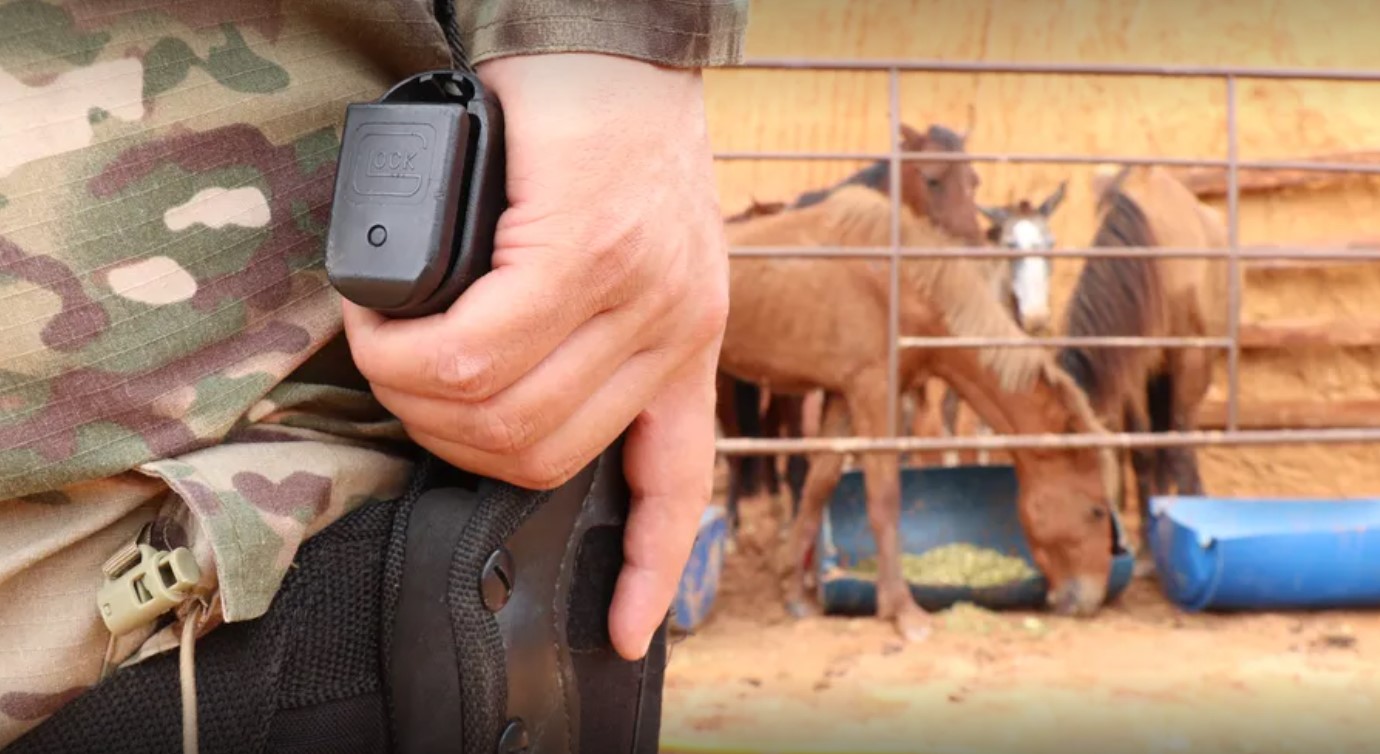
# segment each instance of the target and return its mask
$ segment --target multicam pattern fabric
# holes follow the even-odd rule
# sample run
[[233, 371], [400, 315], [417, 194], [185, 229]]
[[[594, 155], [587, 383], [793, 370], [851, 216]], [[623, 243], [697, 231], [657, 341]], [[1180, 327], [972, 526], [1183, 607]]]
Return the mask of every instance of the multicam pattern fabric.
[[339, 303], [324, 274], [322, 250], [345, 104], [374, 98], [406, 74], [451, 66], [450, 49], [463, 49], [476, 61], [497, 55], [546, 50], [598, 50], [680, 65], [717, 65], [739, 58], [746, 0], [675, 0], [629, 3], [559, 0], [456, 3], [456, 29], [442, 30], [428, 0], [105, 0], [98, 2], [0, 0], [0, 748], [97, 681], [105, 664], [131, 663], [177, 646], [178, 626], [148, 627], [112, 643], [95, 609], [103, 562], [138, 534], [157, 547], [189, 546], [203, 572], [200, 592], [212, 611], [202, 633], [222, 621], [251, 620], [266, 611], [301, 542], [363, 502], [399, 495], [410, 469], [403, 430], [365, 391], [301, 378], [298, 369], [340, 334]]

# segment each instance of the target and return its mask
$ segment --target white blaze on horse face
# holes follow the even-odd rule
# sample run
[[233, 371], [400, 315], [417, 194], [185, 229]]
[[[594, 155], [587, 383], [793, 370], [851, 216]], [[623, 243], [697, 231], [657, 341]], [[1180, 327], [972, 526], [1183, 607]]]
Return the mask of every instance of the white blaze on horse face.
[[[1049, 260], [1039, 255], [1015, 259], [1012, 266], [1012, 287], [1022, 325], [1029, 330], [1036, 331], [1044, 328], [1049, 318], [1049, 294], [1051, 270]], [[1047, 250], [1053, 246], [1047, 227], [1033, 219], [1020, 219], [1010, 225], [1005, 235], [1006, 244], [1013, 248], [1035, 252]]]

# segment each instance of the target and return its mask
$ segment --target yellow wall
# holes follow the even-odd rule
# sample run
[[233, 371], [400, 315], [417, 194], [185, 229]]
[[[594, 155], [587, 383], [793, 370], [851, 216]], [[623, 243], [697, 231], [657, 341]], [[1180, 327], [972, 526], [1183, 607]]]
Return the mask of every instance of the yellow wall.
[[[885, 58], [1314, 67], [1380, 70], [1380, 1], [1356, 0], [754, 0], [748, 42], [748, 57]], [[902, 77], [902, 119], [916, 126], [937, 120], [962, 130], [970, 103], [977, 105], [970, 151], [1060, 152], [1221, 158], [1226, 156], [1224, 85], [1219, 80], [917, 73]], [[711, 134], [717, 150], [883, 151], [888, 147], [886, 74], [867, 73], [721, 71], [707, 72]], [[1380, 84], [1248, 81], [1239, 82], [1240, 151], [1243, 159], [1287, 158], [1380, 148]], [[1207, 449], [1202, 454], [1208, 489], [1223, 494], [1373, 493], [1380, 485], [1380, 446]], [[1244, 243], [1321, 243], [1380, 234], [1380, 181], [1360, 179], [1326, 189], [1247, 197], [1242, 204], [1241, 238]], [[1380, 348], [1247, 354], [1242, 361], [1243, 401], [1380, 397]], [[1373, 317], [1380, 286], [1380, 263], [1343, 269], [1251, 275], [1242, 299], [1245, 319]], [[1054, 222], [1061, 246], [1087, 246], [1093, 229], [1087, 166], [980, 164], [983, 203], [1042, 197], [1067, 177], [1070, 193]], [[858, 163], [719, 163], [720, 185], [725, 213], [742, 209], [750, 199], [784, 199], [837, 180], [859, 167]], [[1056, 262], [1055, 307], [1059, 311], [1082, 260]], [[1211, 395], [1225, 398], [1224, 363]]]
[[[1152, 0], [754, 0], [747, 45], [749, 57], [898, 58], [1368, 68], [1380, 69], [1380, 4], [1369, 0], [1284, 1]], [[1224, 85], [1215, 79], [915, 73], [901, 77], [902, 118], [918, 126], [935, 120], [963, 129], [971, 102], [977, 114], [969, 150], [1226, 157]], [[719, 150], [884, 151], [887, 147], [887, 75], [862, 72], [775, 72], [722, 70], [707, 73], [712, 139]], [[1242, 158], [1290, 158], [1313, 154], [1380, 147], [1380, 84], [1250, 81], [1240, 81], [1240, 149]], [[1380, 195], [1364, 181], [1302, 201], [1279, 198], [1248, 199], [1243, 203], [1242, 242], [1327, 241], [1371, 233]], [[1063, 245], [1086, 245], [1091, 233], [1091, 211], [1085, 166], [981, 164], [983, 203], [1044, 196], [1063, 178], [1070, 179], [1070, 194], [1054, 225]], [[856, 163], [720, 163], [718, 168], [725, 213], [744, 207], [750, 198], [783, 199], [840, 178], [860, 166]]]

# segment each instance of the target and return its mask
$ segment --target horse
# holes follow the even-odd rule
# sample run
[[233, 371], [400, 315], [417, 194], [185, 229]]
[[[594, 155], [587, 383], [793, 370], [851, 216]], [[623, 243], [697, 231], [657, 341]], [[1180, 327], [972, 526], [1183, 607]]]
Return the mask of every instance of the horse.
[[[985, 234], [979, 223], [975, 193], [981, 181], [970, 163], [907, 161], [901, 164], [901, 202], [914, 213], [928, 218], [966, 242], [979, 243]], [[721, 375], [719, 381], [718, 415], [725, 436], [770, 437], [803, 437], [803, 399], [799, 396], [770, 394], [764, 411], [758, 407], [762, 399], [760, 386]], [[864, 186], [890, 196], [891, 179], [888, 160], [880, 160], [827, 188], [805, 192], [788, 205], [760, 203], [754, 199], [747, 209], [725, 220], [731, 224], [768, 214], [807, 208], [822, 201], [844, 186]], [[738, 501], [743, 494], [755, 494], [760, 488], [757, 472], [761, 471], [768, 491], [774, 496], [780, 488], [774, 457], [730, 457], [726, 506], [731, 528], [738, 529]], [[961, 135], [947, 127], [933, 123], [924, 133], [903, 122], [900, 126], [903, 151], [963, 153], [973, 119], [971, 110], [968, 129]], [[791, 494], [793, 515], [798, 509], [808, 464], [803, 456], [794, 453], [787, 458], [787, 476]], [[1003, 266], [999, 260], [982, 260], [990, 268], [989, 279], [997, 279]], [[994, 291], [1003, 290], [1003, 283], [994, 283]]]
[[[974, 194], [980, 182], [971, 165], [965, 163], [908, 161], [901, 164], [901, 200], [914, 211], [929, 217], [960, 236], [976, 239], [981, 237]], [[769, 437], [802, 437], [803, 401], [799, 396], [771, 394], [762, 409], [762, 394], [760, 386], [721, 374], [718, 383], [717, 412], [724, 436]], [[748, 208], [724, 220], [730, 225], [761, 216], [812, 206], [843, 186], [865, 186], [890, 196], [890, 172], [887, 160], [876, 162], [828, 188], [802, 194], [790, 203], [752, 201]], [[764, 481], [769, 492], [775, 495], [780, 487], [774, 455], [758, 458], [739, 456], [728, 458], [729, 474], [726, 507], [731, 529], [738, 529], [738, 503], [741, 496], [758, 493]], [[901, 148], [906, 151], [963, 152], [967, 133], [961, 135], [944, 126], [933, 124], [924, 133], [905, 123], [900, 124]], [[807, 467], [806, 458], [796, 453], [787, 457], [787, 477], [791, 493], [793, 514], [798, 509]]]
[[[770, 385], [774, 393], [801, 395], [816, 389], [826, 392], [821, 435], [881, 436], [887, 424], [889, 266], [880, 260], [740, 256], [730, 262], [730, 310], [720, 354], [719, 369], [738, 379]], [[1104, 449], [1074, 448], [1012, 451], [1019, 483], [1018, 512], [1036, 564], [1049, 582], [1048, 603], [1059, 614], [1092, 615], [1104, 601], [1114, 542], [1114, 502], [1121, 485], [1115, 455]], [[1105, 432], [1081, 391], [1045, 348], [907, 349], [899, 355], [901, 385], [933, 375], [951, 385], [987, 424], [1004, 433]], [[973, 294], [987, 283], [981, 260], [958, 258], [908, 258], [901, 261], [900, 330], [907, 336], [1018, 336], [1024, 333], [995, 298]], [[844, 186], [813, 206], [755, 218], [725, 227], [732, 246], [791, 245], [877, 246], [890, 239], [890, 202], [879, 192], [860, 186]], [[901, 570], [899, 458], [894, 452], [861, 454], [869, 522], [878, 548], [877, 616], [890, 621], [905, 640], [917, 640], [927, 635], [929, 617], [914, 601]], [[824, 508], [842, 473], [843, 455], [822, 452], [812, 457], [799, 508], [787, 537], [788, 575], [784, 598], [792, 616], [809, 614], [805, 599], [806, 556], [819, 532]], [[901, 241], [908, 246], [952, 246], [960, 240], [929, 220], [901, 208]]]
[[[979, 210], [989, 223], [986, 238], [991, 244], [1028, 253], [1023, 256], [1009, 258], [1009, 275], [996, 278], [997, 289], [994, 294], [1006, 305], [1009, 312], [1026, 332], [1037, 335], [1048, 334], [1050, 322], [1050, 285], [1052, 270], [1051, 259], [1043, 253], [1055, 248], [1056, 237], [1050, 225], [1050, 219], [1066, 197], [1067, 181], [1062, 181], [1038, 206], [1025, 199], [1003, 206], [978, 206]], [[959, 402], [957, 394], [946, 386], [940, 409], [943, 430], [952, 437], [957, 434]], [[982, 453], [965, 454], [964, 462], [985, 462]], [[917, 416], [914, 420], [912, 433], [920, 437], [922, 417]], [[980, 423], [976, 432], [981, 435], [990, 434], [990, 429]]]
[[[1228, 263], [1223, 259], [1119, 258], [1092, 257], [1084, 265], [1069, 303], [1064, 329], [1069, 336], [1211, 337], [1226, 334], [1229, 313], [1225, 303], [1230, 284]], [[1193, 431], [1197, 410], [1210, 386], [1217, 353], [1208, 348], [1118, 348], [1070, 347], [1060, 350], [1059, 363], [1077, 381], [1106, 425], [1127, 432]], [[1163, 167], [1100, 168], [1095, 181], [1098, 223], [1091, 246], [1224, 248], [1230, 243], [1223, 213], [1205, 204]], [[1137, 573], [1144, 576], [1154, 571], [1147, 554], [1149, 497], [1176, 490], [1181, 495], [1204, 494], [1193, 447], [1131, 449], [1130, 453], [1141, 521]]]

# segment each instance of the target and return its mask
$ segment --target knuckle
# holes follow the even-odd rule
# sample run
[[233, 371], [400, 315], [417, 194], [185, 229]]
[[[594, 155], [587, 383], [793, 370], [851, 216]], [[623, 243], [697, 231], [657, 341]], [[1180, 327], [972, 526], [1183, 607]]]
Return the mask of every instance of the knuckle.
[[351, 357], [357, 370], [368, 382], [376, 384], [386, 384], [389, 375], [382, 360], [378, 358], [371, 342], [367, 338], [357, 337], [349, 341]]
[[554, 490], [572, 479], [582, 466], [572, 459], [564, 457], [555, 457], [549, 454], [532, 453], [525, 458], [518, 468], [519, 486], [537, 490]]
[[473, 442], [477, 449], [490, 453], [505, 455], [516, 453], [526, 449], [532, 444], [535, 433], [535, 426], [528, 413], [521, 411], [509, 411], [488, 409], [482, 410], [477, 421], [475, 436]]
[[596, 229], [584, 246], [593, 263], [588, 268], [597, 282], [596, 288], [616, 296], [633, 291], [639, 284], [641, 262], [646, 257], [644, 250], [648, 245], [647, 227], [636, 217], [614, 216], [596, 224]]
[[491, 356], [481, 353], [474, 353], [451, 347], [441, 347], [436, 351], [431, 371], [436, 384], [448, 392], [463, 400], [471, 401], [487, 399], [492, 396], [494, 379], [494, 361]]
[[720, 337], [725, 331], [730, 311], [730, 302], [726, 285], [722, 286], [715, 285], [701, 301], [699, 316], [696, 326], [696, 334], [705, 341]]

